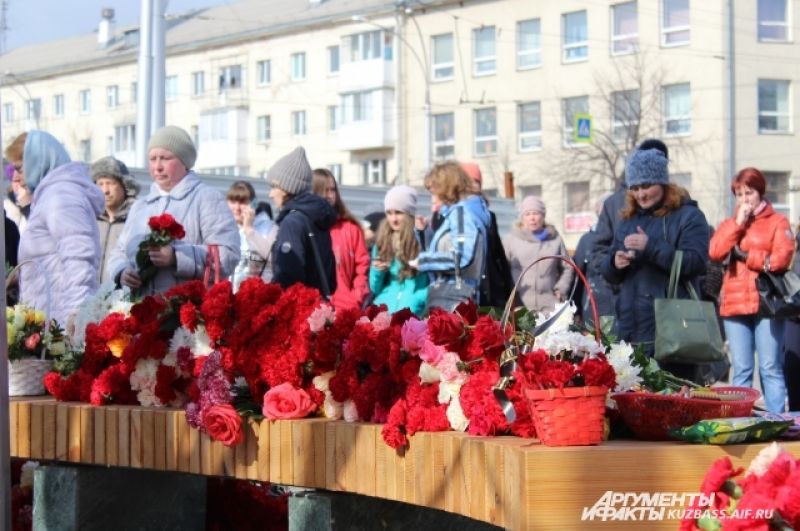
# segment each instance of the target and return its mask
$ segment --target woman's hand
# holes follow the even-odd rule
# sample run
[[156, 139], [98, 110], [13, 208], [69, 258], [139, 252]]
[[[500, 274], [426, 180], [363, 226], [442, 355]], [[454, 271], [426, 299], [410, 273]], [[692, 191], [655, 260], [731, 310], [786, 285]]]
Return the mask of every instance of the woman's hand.
[[415, 226], [416, 230], [421, 231], [425, 230], [428, 224], [428, 219], [421, 215], [417, 215], [415, 218]]
[[242, 212], [242, 226], [245, 231], [249, 232], [253, 227], [253, 223], [255, 216], [255, 211], [251, 206], [246, 206]]
[[32, 197], [30, 191], [27, 186], [24, 182], [21, 183], [16, 181], [12, 181], [12, 189], [15, 197], [16, 203], [19, 207], [25, 207], [29, 205], [32, 201]]
[[640, 251], [644, 251], [646, 247], [648, 241], [648, 237], [644, 230], [639, 226], [637, 226], [637, 232], [629, 235], [624, 239], [623, 244], [626, 249], [631, 250]]
[[629, 267], [632, 261], [632, 257], [625, 251], [621, 250], [617, 250], [614, 256], [614, 264], [616, 269], [620, 270]]
[[151, 262], [158, 268], [170, 267], [176, 264], [176, 260], [174, 248], [170, 245], [166, 245], [161, 247], [156, 247], [150, 248], [148, 252]]
[[556, 289], [553, 290], [554, 296], [557, 302], [562, 302], [564, 301], [564, 297], [560, 291], [560, 290], [556, 288]]
[[377, 270], [381, 271], [385, 271], [389, 268], [387, 263], [376, 258], [377, 259], [373, 259], [372, 263], [372, 267]]
[[737, 225], [741, 226], [745, 224], [753, 212], [753, 208], [750, 204], [746, 203], [740, 203], [738, 207], [735, 220]]
[[141, 280], [137, 271], [132, 269], [125, 269], [122, 273], [120, 277], [120, 283], [122, 286], [126, 286], [134, 290], [140, 288], [142, 284]]

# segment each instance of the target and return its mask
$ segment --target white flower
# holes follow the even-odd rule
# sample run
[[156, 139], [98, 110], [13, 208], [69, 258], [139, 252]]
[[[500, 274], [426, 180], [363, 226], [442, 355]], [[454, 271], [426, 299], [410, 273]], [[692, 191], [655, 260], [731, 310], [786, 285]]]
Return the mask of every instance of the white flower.
[[360, 420], [358, 412], [355, 404], [353, 400], [349, 399], [343, 403], [343, 416], [345, 421], [350, 422], [356, 422]]
[[457, 383], [449, 383], [444, 382], [440, 383], [439, 392], [437, 399], [440, 404], [449, 404], [454, 398], [457, 402], [460, 395], [460, 390], [463, 384]]
[[166, 366], [175, 367], [177, 366], [177, 356], [175, 352], [170, 351], [162, 360], [161, 363]]
[[25, 487], [33, 487], [33, 480], [34, 472], [39, 466], [39, 462], [33, 461], [26, 461], [22, 466], [21, 471], [20, 482], [20, 486]]
[[149, 407], [160, 407], [163, 405], [151, 389], [147, 388], [148, 389], [143, 389], [137, 393], [137, 398], [139, 402], [142, 406]]
[[[137, 361], [135, 369], [131, 374], [129, 378], [132, 390], [154, 390], [156, 383], [156, 375], [160, 361], [149, 358], [142, 358]], [[143, 403], [141, 405], [147, 405]]]
[[194, 344], [191, 350], [195, 358], [202, 356], [210, 355], [214, 351], [211, 347], [210, 342], [211, 342], [204, 326], [198, 326], [194, 334]]
[[540, 348], [546, 351], [549, 355], [554, 356], [565, 351], [572, 351], [575, 355], [591, 356], [604, 353], [604, 348], [596, 341], [594, 337], [582, 334], [578, 332], [562, 331], [563, 332], [543, 334], [537, 337], [535, 341], [535, 348]]
[[465, 432], [469, 425], [469, 419], [465, 416], [458, 397], [454, 397], [455, 399], [451, 400], [449, 405], [446, 411], [446, 415], [452, 429], [456, 431]]
[[313, 378], [312, 382], [315, 387], [321, 392], [325, 393], [326, 395], [330, 393], [329, 383], [331, 378], [335, 375], [335, 371], [328, 371]]
[[746, 472], [745, 477], [754, 474], [758, 477], [763, 476], [768, 470], [777, 457], [785, 450], [774, 441], [771, 445], [761, 450], [757, 456], [752, 461]]
[[176, 329], [170, 341], [169, 348], [169, 352], [176, 353], [181, 347], [185, 347], [191, 350], [194, 346], [195, 342], [194, 334], [184, 327], [182, 326]]
[[372, 322], [375, 331], [381, 331], [389, 328], [391, 324], [391, 316], [388, 311], [383, 311], [376, 315]]
[[343, 404], [335, 400], [327, 393], [323, 405], [323, 413], [326, 418], [337, 420], [343, 418]]
[[441, 377], [440, 371], [432, 365], [426, 362], [422, 362], [420, 366], [419, 373], [420, 379], [423, 384], [428, 384], [432, 383], [439, 382]]
[[577, 310], [575, 304], [571, 301], [566, 301], [562, 303], [556, 304], [553, 312], [545, 313], [538, 313], [536, 316], [536, 323], [539, 324], [543, 323], [548, 317], [553, 315], [561, 309], [565, 305], [569, 305], [550, 327], [541, 335], [544, 336], [551, 334], [556, 334], [567, 331], [569, 327], [574, 321], [574, 316]]
[[637, 366], [633, 365], [631, 357], [633, 350], [632, 346], [623, 341], [612, 345], [607, 357], [609, 362], [615, 370], [617, 385], [615, 389], [616, 393], [630, 390], [642, 383], [641, 368]]

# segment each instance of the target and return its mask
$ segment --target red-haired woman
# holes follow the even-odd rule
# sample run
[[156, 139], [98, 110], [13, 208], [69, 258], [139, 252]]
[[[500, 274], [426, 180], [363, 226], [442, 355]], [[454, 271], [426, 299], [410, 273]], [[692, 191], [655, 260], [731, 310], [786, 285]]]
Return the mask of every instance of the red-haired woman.
[[759, 314], [759, 296], [755, 282], [760, 271], [785, 272], [790, 266], [795, 248], [794, 239], [788, 220], [776, 211], [765, 197], [766, 181], [762, 172], [755, 168], [745, 168], [736, 175], [731, 186], [737, 202], [735, 215], [723, 221], [711, 239], [709, 255], [712, 260], [728, 262], [723, 281], [720, 297], [720, 310], [729, 344], [734, 372], [733, 385], [752, 386], [754, 366], [754, 350], [758, 352], [761, 385], [768, 410], [775, 413], [785, 411], [786, 389], [783, 373], [783, 353], [784, 321]]

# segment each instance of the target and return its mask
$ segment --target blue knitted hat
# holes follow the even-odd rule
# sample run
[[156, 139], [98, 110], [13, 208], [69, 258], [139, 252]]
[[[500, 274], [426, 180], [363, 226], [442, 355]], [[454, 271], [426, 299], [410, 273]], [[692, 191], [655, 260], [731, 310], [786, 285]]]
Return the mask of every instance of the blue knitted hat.
[[656, 149], [639, 150], [637, 149], [631, 153], [626, 162], [625, 177], [628, 188], [638, 185], [653, 184], [660, 184], [665, 185], [669, 183], [668, 160], [660, 150]]

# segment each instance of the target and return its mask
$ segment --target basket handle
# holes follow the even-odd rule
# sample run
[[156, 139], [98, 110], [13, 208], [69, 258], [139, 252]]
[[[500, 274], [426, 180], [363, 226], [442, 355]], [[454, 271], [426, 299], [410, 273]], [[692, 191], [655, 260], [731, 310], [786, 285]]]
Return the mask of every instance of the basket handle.
[[[517, 291], [522, 279], [528, 271], [541, 261], [548, 260], [559, 260], [570, 266], [578, 276], [584, 285], [590, 303], [595, 324], [595, 335], [597, 342], [602, 344], [601, 338], [600, 323], [597, 307], [594, 295], [590, 285], [586, 277], [579, 267], [568, 256], [560, 255], [548, 255], [537, 259], [530, 264], [521, 272], [512, 289], [503, 312], [501, 319], [501, 330], [505, 331], [509, 321], [513, 304]], [[572, 295], [570, 295], [569, 301], [572, 301]]]
[[50, 334], [49, 317], [51, 313], [51, 283], [48, 271], [43, 267], [41, 263], [33, 259], [27, 259], [17, 264], [8, 274], [6, 278], [6, 287], [7, 289], [23, 265], [27, 265], [31, 264], [35, 266], [38, 272], [44, 277], [47, 288], [45, 291], [45, 313], [44, 334], [43, 341], [44, 345], [41, 356], [41, 360], [45, 360], [46, 355], [50, 338]]

